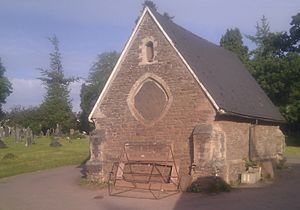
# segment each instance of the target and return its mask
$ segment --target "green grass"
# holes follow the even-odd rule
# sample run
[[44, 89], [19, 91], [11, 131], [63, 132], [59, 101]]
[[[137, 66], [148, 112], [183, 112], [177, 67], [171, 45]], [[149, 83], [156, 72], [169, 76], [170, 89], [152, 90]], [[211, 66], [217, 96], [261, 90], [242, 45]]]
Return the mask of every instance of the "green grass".
[[286, 138], [286, 142], [287, 146], [285, 149], [285, 155], [293, 155], [291, 156], [299, 155], [300, 157], [300, 135], [298, 134], [293, 134], [295, 135], [290, 135]]
[[[63, 166], [68, 165], [81, 164], [88, 158], [89, 154], [89, 143], [87, 139], [78, 139], [74, 140], [70, 143], [65, 139], [61, 139], [60, 142], [63, 146], [58, 148], [54, 148], [49, 146], [50, 142], [50, 138], [43, 137], [34, 139], [36, 143], [28, 147], [25, 147], [24, 143], [15, 143], [13, 138], [9, 138], [3, 139], [8, 148], [0, 149], [0, 178], [19, 174]], [[6, 158], [2, 157], [6, 156]]]
[[285, 150], [285, 155], [299, 156], [298, 155], [300, 156], [300, 146], [287, 146]]

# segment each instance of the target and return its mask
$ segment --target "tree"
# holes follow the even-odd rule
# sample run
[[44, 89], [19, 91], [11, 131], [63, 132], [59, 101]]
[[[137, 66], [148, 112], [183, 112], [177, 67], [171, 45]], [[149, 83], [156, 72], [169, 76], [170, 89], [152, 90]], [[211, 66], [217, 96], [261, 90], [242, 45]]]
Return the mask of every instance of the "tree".
[[291, 27], [289, 31], [290, 33], [290, 51], [291, 51], [295, 52], [300, 53], [300, 13], [296, 14], [298, 15], [292, 16]]
[[81, 105], [82, 112], [80, 116], [81, 125], [81, 129], [87, 132], [91, 131], [91, 127], [88, 121], [88, 116], [92, 109], [103, 88], [111, 73], [119, 57], [119, 53], [114, 51], [112, 52], [106, 52], [101, 54], [97, 56], [97, 60], [92, 66], [89, 72], [88, 78], [85, 83], [82, 84], [80, 96], [81, 98], [81, 102], [80, 107]]
[[157, 6], [156, 5], [153, 1], [149, 0], [144, 0], [143, 5], [142, 3], [143, 10], [145, 7], [149, 7], [151, 9], [155, 11], [157, 11]]
[[39, 78], [43, 83], [46, 89], [46, 94], [44, 98], [43, 102], [40, 107], [41, 115], [41, 123], [44, 129], [55, 128], [58, 124], [62, 127], [63, 131], [67, 131], [70, 128], [74, 127], [76, 121], [75, 116], [72, 111], [71, 101], [69, 95], [69, 85], [78, 79], [73, 77], [66, 78], [63, 71], [62, 59], [61, 54], [59, 48], [59, 40], [55, 35], [49, 38], [49, 40], [53, 46], [54, 49], [52, 53], [50, 53], [50, 65], [48, 69], [40, 69], [41, 75], [43, 75]]
[[289, 28], [289, 32], [290, 33], [286, 32], [279, 33], [277, 37], [273, 40], [274, 44], [275, 45], [279, 55], [286, 55], [286, 53], [291, 52], [293, 52], [300, 53], [300, 13], [296, 14], [298, 15], [292, 16], [292, 20], [290, 24], [291, 26], [290, 30]]
[[41, 128], [40, 119], [41, 119], [39, 107], [32, 107], [26, 108], [19, 106], [15, 106], [17, 107], [12, 108], [10, 112], [6, 114], [7, 124], [14, 127], [19, 126], [24, 127], [22, 128], [26, 128], [30, 127], [33, 132], [33, 133], [37, 135], [40, 134]]
[[[151, 9], [152, 11], [156, 11], [156, 13], [158, 9], [156, 5], [153, 1], [149, 0], [144, 0], [144, 2], [142, 4], [142, 9], [141, 13], [145, 8], [146, 7], [147, 7]], [[165, 13], [164, 11], [163, 16], [166, 18], [172, 21], [173, 20], [175, 16], [173, 16], [166, 12]], [[138, 21], [140, 17], [140, 16], [135, 20], [136, 25]]]
[[249, 59], [248, 52], [248, 47], [244, 45], [242, 40], [242, 36], [239, 29], [237, 28], [233, 28], [235, 29], [227, 29], [226, 33], [222, 36], [220, 42], [220, 46], [221, 46], [236, 54], [237, 54], [241, 61], [245, 64], [247, 63]]
[[290, 33], [285, 32], [277, 33], [270, 32], [270, 28], [265, 17], [262, 18], [261, 23], [256, 25], [257, 33], [253, 36], [248, 36], [258, 47], [250, 53], [252, 53], [252, 58], [249, 63], [250, 70], [252, 74], [273, 102], [273, 103], [279, 107], [282, 114], [288, 122], [287, 126], [289, 130], [293, 130], [295, 131], [300, 129], [300, 56], [298, 51], [299, 47], [300, 30], [300, 14], [292, 17], [291, 27], [289, 31]]
[[6, 99], [12, 92], [12, 85], [8, 79], [4, 75], [4, 74], [6, 70], [1, 61], [1, 57], [0, 60], [0, 118], [3, 118], [4, 114], [3, 110], [2, 109], [2, 105], [6, 103]]

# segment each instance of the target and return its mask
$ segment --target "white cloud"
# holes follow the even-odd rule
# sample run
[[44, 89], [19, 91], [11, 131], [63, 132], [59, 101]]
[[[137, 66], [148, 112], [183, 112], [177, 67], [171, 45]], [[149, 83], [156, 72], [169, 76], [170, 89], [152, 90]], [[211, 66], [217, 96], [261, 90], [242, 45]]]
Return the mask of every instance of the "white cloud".
[[4, 109], [9, 111], [12, 108], [20, 105], [26, 107], [39, 105], [42, 101], [43, 93], [44, 95], [45, 91], [40, 81], [41, 80], [33, 79], [25, 79], [13, 78], [9, 80], [12, 82], [13, 89], [13, 93], [7, 98], [7, 102], [4, 106]]
[[[7, 102], [4, 106], [4, 109], [8, 111], [12, 108], [20, 105], [24, 107], [37, 106], [41, 104], [45, 93], [45, 89], [40, 80], [36, 79], [26, 79], [12, 78], [10, 80], [13, 86], [13, 93], [7, 98]], [[80, 91], [81, 85], [83, 81], [79, 81], [70, 85], [70, 98], [72, 99], [73, 111], [79, 111], [80, 109]]]
[[80, 107], [80, 94], [81, 86], [84, 81], [81, 80], [77, 82], [71, 84], [70, 87], [71, 91], [70, 92], [70, 96], [72, 100], [73, 111], [76, 111], [77, 112], [81, 110]]

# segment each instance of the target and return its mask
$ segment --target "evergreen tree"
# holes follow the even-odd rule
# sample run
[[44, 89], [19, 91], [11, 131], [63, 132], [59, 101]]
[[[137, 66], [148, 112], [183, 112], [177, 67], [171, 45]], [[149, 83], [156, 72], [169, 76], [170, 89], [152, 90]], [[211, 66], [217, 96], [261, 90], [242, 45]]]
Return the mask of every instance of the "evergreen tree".
[[6, 99], [12, 92], [12, 86], [10, 82], [4, 74], [6, 70], [1, 61], [1, 57], [0, 60], [0, 118], [3, 118], [4, 114], [2, 109], [2, 105], [6, 103]]
[[237, 28], [233, 28], [235, 29], [227, 29], [226, 33], [222, 36], [220, 42], [220, 46], [221, 46], [237, 54], [241, 61], [245, 64], [247, 63], [249, 59], [248, 54], [248, 47], [244, 46], [242, 39], [242, 36], [239, 29]]
[[296, 130], [300, 129], [300, 56], [297, 51], [299, 44], [300, 32], [297, 36], [297, 29], [300, 24], [300, 14], [292, 17], [291, 27], [289, 35], [287, 32], [277, 33], [270, 32], [270, 28], [265, 17], [262, 18], [261, 23], [256, 25], [257, 33], [253, 36], [248, 36], [258, 47], [252, 51], [252, 58], [249, 63], [250, 70], [252, 74], [270, 98], [275, 105], [277, 105], [288, 123], [288, 129]]
[[143, 10], [146, 6], [155, 11], [157, 11], [157, 7], [155, 3], [153, 1], [149, 0], [144, 0], [143, 5], [142, 3]]
[[[142, 9], [141, 13], [145, 8], [146, 7], [147, 7], [151, 9], [152, 11], [156, 11], [156, 13], [158, 9], [156, 5], [153, 1], [149, 0], [144, 0], [143, 4], [142, 5]], [[164, 11], [163, 16], [172, 21], [173, 20], [175, 16], [173, 16], [166, 12], [165, 13]], [[140, 16], [135, 20], [136, 25], [138, 21], [140, 17]]]
[[59, 48], [59, 40], [55, 35], [49, 39], [55, 50], [50, 54], [50, 65], [48, 69], [40, 69], [42, 77], [39, 78], [43, 83], [46, 89], [46, 94], [44, 98], [43, 102], [40, 107], [41, 115], [41, 122], [44, 129], [56, 128], [57, 124], [61, 126], [64, 131], [66, 131], [70, 128], [74, 127], [76, 121], [75, 116], [72, 112], [72, 108], [69, 93], [69, 84], [77, 80], [73, 77], [69, 78], [66, 78], [63, 71], [62, 59], [61, 54]]

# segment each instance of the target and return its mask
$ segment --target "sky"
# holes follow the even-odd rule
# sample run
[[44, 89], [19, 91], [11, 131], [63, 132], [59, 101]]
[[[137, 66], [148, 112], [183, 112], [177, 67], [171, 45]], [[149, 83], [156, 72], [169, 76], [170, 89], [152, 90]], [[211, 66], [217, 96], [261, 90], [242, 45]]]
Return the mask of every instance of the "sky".
[[[55, 34], [58, 38], [63, 59], [63, 65], [66, 76], [75, 76], [83, 78], [80, 82], [74, 83], [70, 86], [74, 112], [80, 110], [80, 99], [79, 95], [81, 84], [88, 75], [90, 69], [98, 54], [114, 50], [121, 51], [129, 38], [135, 24], [134, 22], [141, 12], [143, 0], [37, 0], [0, 0], [0, 55], [2, 62], [6, 69], [6, 75], [13, 85], [13, 92], [7, 99], [4, 109], [8, 111], [12, 108], [20, 105], [26, 107], [37, 106], [42, 102], [45, 90], [38, 78], [40, 74], [37, 68], [47, 68], [49, 64], [49, 54], [53, 49], [47, 38]], [[183, 0], [154, 0], [160, 13], [166, 12], [175, 17], [173, 21], [196, 34], [218, 45], [219, 41], [228, 28], [238, 27], [243, 35], [247, 34], [254, 35], [256, 22], [266, 15], [272, 32], [286, 31], [290, 28], [291, 16], [296, 15], [300, 10], [300, 0]], [[248, 40], [244, 39], [244, 43], [253, 49], [254, 45]]]

